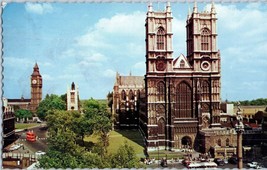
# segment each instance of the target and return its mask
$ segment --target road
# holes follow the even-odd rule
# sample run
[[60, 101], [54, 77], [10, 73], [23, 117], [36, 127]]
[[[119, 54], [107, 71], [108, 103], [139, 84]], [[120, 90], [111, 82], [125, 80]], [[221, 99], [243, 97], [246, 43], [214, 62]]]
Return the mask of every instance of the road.
[[20, 138], [14, 143], [22, 143], [24, 146], [24, 150], [23, 147], [18, 150], [12, 151], [15, 153], [19, 153], [23, 152], [28, 153], [35, 153], [37, 151], [46, 151], [47, 149], [47, 142], [46, 138], [47, 130], [40, 130], [40, 127], [42, 127], [41, 123], [39, 126], [29, 129], [30, 130], [31, 130], [36, 134], [37, 138], [38, 139], [34, 142], [31, 142], [26, 140], [26, 133], [27, 131], [18, 132], [17, 134], [21, 135], [20, 136]]

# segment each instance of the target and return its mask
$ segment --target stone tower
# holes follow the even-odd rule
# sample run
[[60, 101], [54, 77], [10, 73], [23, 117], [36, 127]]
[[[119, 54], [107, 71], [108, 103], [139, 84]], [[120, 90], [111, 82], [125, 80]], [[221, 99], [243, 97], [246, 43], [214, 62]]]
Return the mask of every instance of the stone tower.
[[186, 25], [187, 33], [187, 56], [181, 55], [173, 60], [172, 33], [172, 15], [170, 3], [167, 3], [164, 11], [153, 11], [152, 4], [149, 4], [148, 9], [145, 27], [146, 31], [146, 71], [145, 80], [146, 102], [145, 112], [141, 107], [140, 112], [141, 131], [146, 138], [147, 151], [160, 149], [171, 150], [184, 148], [209, 147], [210, 145], [203, 145], [199, 146], [200, 138], [208, 139], [207, 135], [210, 136], [210, 132], [217, 128], [221, 127], [220, 122], [220, 55], [216, 45], [217, 32], [216, 31], [216, 14], [214, 5], [211, 6], [211, 11], [198, 12], [197, 5], [195, 4], [192, 13], [189, 13]]
[[76, 87], [73, 81], [72, 83], [71, 86], [71, 88], [68, 88], [67, 93], [67, 110], [77, 110], [75, 111], [79, 110], [79, 102], [78, 104], [79, 98], [79, 93], [77, 85]]
[[193, 72], [194, 84], [199, 87], [195, 87], [195, 92], [199, 98], [195, 102], [195, 107], [197, 107], [198, 103], [201, 108], [201, 113], [199, 113], [200, 129], [210, 127], [220, 127], [220, 88], [221, 84], [220, 79], [220, 54], [217, 48], [217, 38], [216, 23], [217, 19], [214, 4], [212, 3], [210, 11], [198, 12], [197, 4], [195, 2], [192, 14], [188, 14], [186, 29], [187, 35], [186, 34], [187, 40], [187, 56], [189, 64], [192, 66]]
[[30, 110], [34, 113], [35, 113], [37, 108], [39, 104], [42, 99], [42, 77], [39, 71], [39, 68], [37, 63], [35, 63], [35, 65], [33, 69], [33, 72], [31, 76], [31, 102], [30, 106], [31, 104]]

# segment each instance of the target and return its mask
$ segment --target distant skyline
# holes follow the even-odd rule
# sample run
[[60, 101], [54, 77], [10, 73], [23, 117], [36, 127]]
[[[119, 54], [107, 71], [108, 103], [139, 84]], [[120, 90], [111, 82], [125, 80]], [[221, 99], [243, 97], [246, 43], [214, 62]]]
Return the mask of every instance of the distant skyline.
[[[103, 99], [113, 88], [117, 71], [122, 75], [129, 75], [130, 71], [134, 75], [145, 76], [145, 22], [148, 3], [8, 3], [3, 10], [2, 19], [3, 37], [2, 41], [4, 46], [3, 51], [3, 97], [10, 98], [30, 98], [30, 78], [35, 62], [37, 62], [43, 79], [43, 98], [48, 94], [64, 95], [72, 82], [79, 86], [80, 99], [87, 99], [92, 97], [96, 99]], [[217, 46], [221, 54], [221, 99], [235, 101], [240, 100], [250, 100], [258, 98], [267, 98], [267, 24], [266, 20], [267, 12], [267, 3], [215, 3], [217, 15], [217, 30], [218, 34]], [[186, 57], [186, 21], [189, 9], [192, 11], [194, 3], [171, 3], [173, 19], [173, 58], [178, 57], [182, 52]], [[210, 3], [198, 3], [198, 11], [210, 10]], [[154, 11], [164, 10], [166, 3], [153, 3]]]

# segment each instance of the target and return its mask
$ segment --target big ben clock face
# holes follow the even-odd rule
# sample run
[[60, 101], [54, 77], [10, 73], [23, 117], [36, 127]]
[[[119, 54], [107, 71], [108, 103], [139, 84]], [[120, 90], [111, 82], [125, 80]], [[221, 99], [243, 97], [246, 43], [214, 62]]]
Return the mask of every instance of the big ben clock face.
[[164, 61], [160, 60], [161, 61], [157, 61], [156, 65], [156, 69], [159, 71], [164, 71], [166, 67], [166, 63]]
[[32, 84], [36, 84], [38, 82], [36, 80], [32, 80]]

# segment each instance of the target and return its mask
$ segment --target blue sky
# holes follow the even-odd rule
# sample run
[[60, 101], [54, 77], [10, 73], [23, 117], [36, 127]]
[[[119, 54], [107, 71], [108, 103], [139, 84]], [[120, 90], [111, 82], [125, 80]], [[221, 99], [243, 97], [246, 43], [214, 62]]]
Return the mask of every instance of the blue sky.
[[[73, 81], [79, 86], [80, 98], [85, 99], [92, 97], [97, 99], [105, 98], [108, 92], [112, 90], [114, 84], [116, 71], [123, 75], [130, 74], [143, 76], [145, 72], [145, 21], [147, 9], [147, 3], [8, 3], [5, 7], [2, 14], [3, 40], [4, 47], [3, 52], [4, 97], [11, 98], [20, 98], [23, 94], [24, 98], [30, 98], [30, 77], [35, 63], [37, 61], [43, 78], [43, 97], [47, 94], [64, 94]], [[259, 98], [267, 98], [267, 35], [267, 3], [224, 3], [215, 5], [218, 19], [217, 25], [218, 35], [218, 48], [221, 52], [222, 77], [221, 82], [221, 100], [249, 100]], [[171, 3], [173, 15], [173, 57], [177, 58], [180, 53], [186, 54], [185, 33], [185, 26], [189, 6], [192, 12], [193, 3]], [[153, 3], [153, 10], [163, 10], [166, 3]], [[198, 8], [201, 12], [206, 9], [210, 10], [210, 4], [198, 3]]]

